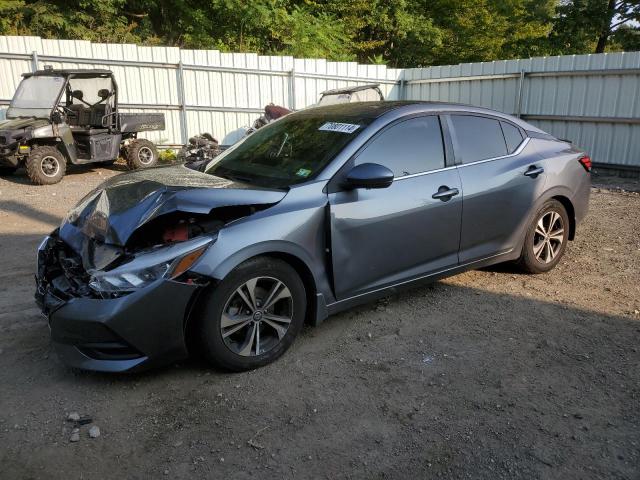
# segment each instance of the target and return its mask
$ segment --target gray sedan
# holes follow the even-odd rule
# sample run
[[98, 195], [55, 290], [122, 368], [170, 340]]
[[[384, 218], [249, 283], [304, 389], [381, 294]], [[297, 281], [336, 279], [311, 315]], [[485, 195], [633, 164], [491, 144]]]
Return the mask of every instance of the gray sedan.
[[282, 356], [306, 322], [317, 325], [329, 315], [411, 285], [502, 262], [513, 261], [529, 273], [549, 272], [561, 259], [588, 207], [591, 162], [584, 152], [519, 119], [490, 110], [461, 105], [414, 102], [374, 102], [320, 107], [291, 114], [261, 129], [212, 160], [203, 173], [178, 166], [139, 171], [112, 178], [85, 197], [39, 247], [36, 298], [49, 321], [53, 343], [64, 362], [78, 368], [106, 371], [137, 370], [184, 359], [194, 345], [213, 364], [232, 370], [253, 369]]

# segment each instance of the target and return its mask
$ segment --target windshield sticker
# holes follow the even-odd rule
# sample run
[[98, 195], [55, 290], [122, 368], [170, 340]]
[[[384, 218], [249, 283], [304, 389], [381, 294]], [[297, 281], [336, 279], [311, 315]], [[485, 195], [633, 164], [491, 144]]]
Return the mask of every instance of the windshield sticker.
[[302, 168], [300, 168], [296, 173], [297, 176], [302, 177], [307, 177], [311, 174], [311, 170]]
[[331, 122], [327, 122], [321, 126], [318, 130], [323, 131], [327, 131], [350, 134], [356, 131], [360, 126], [360, 125], [344, 123]]

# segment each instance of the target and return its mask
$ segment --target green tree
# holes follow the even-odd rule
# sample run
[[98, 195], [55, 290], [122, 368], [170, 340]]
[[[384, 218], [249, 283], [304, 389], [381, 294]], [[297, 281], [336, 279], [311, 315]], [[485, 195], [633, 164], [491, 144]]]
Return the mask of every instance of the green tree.
[[557, 15], [552, 36], [552, 42], [557, 53], [583, 53], [590, 52], [601, 53], [605, 51], [614, 38], [630, 40], [634, 38], [634, 31], [638, 31], [637, 25], [640, 20], [640, 0], [625, 1], [621, 0], [574, 0], [562, 2], [557, 9]]
[[349, 39], [342, 24], [329, 14], [321, 12], [314, 12], [303, 2], [284, 0], [211, 0], [207, 2], [192, 0], [130, 0], [126, 5], [141, 18], [137, 31], [145, 38], [187, 48], [216, 48], [225, 51], [246, 51], [270, 54], [274, 53], [313, 57], [324, 57], [332, 59], [354, 59], [354, 54], [344, 46], [349, 44]]
[[41, 0], [33, 1], [13, 1], [2, 0], [0, 4], [0, 34], [38, 35], [47, 38], [83, 39], [92, 41], [113, 42], [137, 42], [141, 39], [132, 32], [137, 25], [128, 19], [123, 11], [125, 0], [61, 0], [54, 2]]
[[99, 42], [124, 42], [270, 54], [288, 54], [300, 57], [321, 57], [333, 60], [356, 60], [401, 67], [520, 58], [538, 55], [578, 53], [640, 48], [640, 0], [0, 0], [0, 35], [37, 35], [47, 38], [84, 39]]
[[376, 59], [376, 63], [383, 62], [390, 65], [397, 66], [422, 64], [426, 60], [432, 58], [433, 51], [441, 46], [442, 33], [418, 2], [414, 0], [317, 0], [304, 2], [313, 7], [315, 14], [326, 12], [342, 24], [350, 41], [342, 46], [354, 52], [358, 60]]
[[22, 23], [22, 17], [24, 13], [24, 2], [20, 0], [0, 0], [0, 34], [9, 35], [19, 35], [22, 33], [18, 26]]
[[435, 63], [449, 63], [485, 61], [543, 55], [548, 52], [547, 37], [552, 28], [551, 20], [556, 0], [436, 0], [425, 2], [432, 18], [437, 19], [436, 23], [445, 33], [442, 47], [436, 54], [434, 59]]

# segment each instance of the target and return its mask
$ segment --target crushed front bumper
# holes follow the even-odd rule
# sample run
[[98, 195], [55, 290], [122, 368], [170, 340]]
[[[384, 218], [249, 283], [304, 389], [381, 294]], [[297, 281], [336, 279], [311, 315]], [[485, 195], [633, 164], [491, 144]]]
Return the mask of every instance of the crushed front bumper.
[[109, 372], [136, 371], [167, 364], [188, 357], [185, 339], [185, 324], [199, 285], [160, 279], [142, 289], [120, 297], [103, 299], [84, 296], [69, 296], [57, 289], [55, 279], [51, 280], [43, 263], [49, 254], [47, 250], [53, 240], [45, 239], [39, 250], [38, 274], [36, 278], [36, 300], [49, 322], [52, 341], [61, 360], [67, 365], [82, 369]]
[[53, 311], [49, 317], [52, 341], [58, 354], [63, 362], [70, 366], [88, 370], [112, 372], [133, 371], [167, 364], [188, 357], [184, 333], [185, 319], [188, 314], [191, 300], [198, 286], [161, 280], [146, 288], [122, 297], [110, 299], [73, 298]]

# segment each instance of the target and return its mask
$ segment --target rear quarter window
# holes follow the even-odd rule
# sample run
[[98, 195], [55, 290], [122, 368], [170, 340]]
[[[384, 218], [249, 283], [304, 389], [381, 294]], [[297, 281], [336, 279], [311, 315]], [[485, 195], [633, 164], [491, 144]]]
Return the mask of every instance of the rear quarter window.
[[518, 128], [511, 124], [506, 122], [500, 122], [509, 154], [513, 153], [518, 147], [522, 142], [524, 138], [521, 132]]

